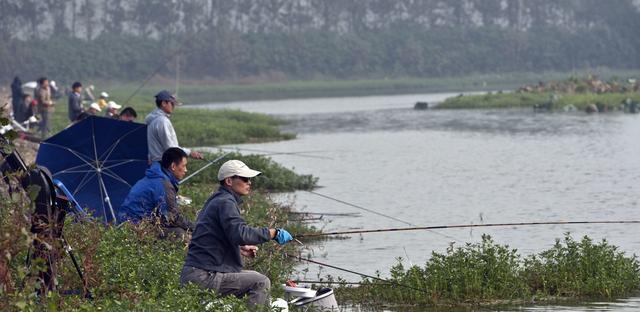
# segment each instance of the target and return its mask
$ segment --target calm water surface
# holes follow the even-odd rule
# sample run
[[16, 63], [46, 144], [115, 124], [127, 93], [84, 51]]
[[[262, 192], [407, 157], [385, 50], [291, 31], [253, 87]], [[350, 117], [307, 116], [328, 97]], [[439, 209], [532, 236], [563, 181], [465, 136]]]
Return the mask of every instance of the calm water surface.
[[[299, 172], [312, 174], [320, 178], [318, 192], [419, 225], [539, 221], [544, 220], [640, 220], [639, 197], [640, 175], [640, 115], [533, 114], [528, 110], [438, 110], [416, 111], [411, 108], [416, 100], [436, 102], [454, 94], [421, 95], [255, 102], [242, 102], [209, 106], [237, 108], [274, 114], [291, 121], [285, 128], [299, 134], [298, 139], [290, 141], [239, 146], [281, 152], [312, 151], [328, 159], [283, 155], [272, 156], [276, 161]], [[399, 256], [407, 263], [423, 265], [433, 251], [443, 252], [450, 243], [477, 242], [483, 233], [492, 235], [495, 241], [516, 248], [523, 254], [537, 253], [549, 247], [567, 231], [577, 238], [586, 234], [596, 239], [606, 239], [632, 255], [640, 250], [640, 225], [581, 225], [467, 229], [356, 235], [346, 240], [333, 240], [309, 247], [311, 257], [319, 261], [369, 274], [386, 273]], [[358, 217], [326, 217], [314, 224], [328, 231], [336, 230], [369, 229], [407, 226], [401, 223], [304, 192], [276, 196], [279, 201], [290, 201], [301, 211], [325, 213], [359, 213]], [[598, 303], [578, 306], [541, 306], [516, 308], [520, 310], [566, 311], [571, 310], [640, 310], [640, 299], [633, 298], [611, 303]], [[358, 276], [315, 266], [301, 265], [301, 278], [313, 279], [328, 274], [358, 281]]]

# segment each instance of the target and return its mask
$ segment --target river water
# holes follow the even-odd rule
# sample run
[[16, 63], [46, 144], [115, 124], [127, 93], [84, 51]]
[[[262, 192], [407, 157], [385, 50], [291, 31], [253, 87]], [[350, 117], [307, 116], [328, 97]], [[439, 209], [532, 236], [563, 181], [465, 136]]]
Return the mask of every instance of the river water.
[[[455, 94], [425, 94], [420, 95], [385, 96], [208, 104], [212, 108], [234, 108], [276, 115], [289, 121], [284, 130], [299, 133], [296, 140], [263, 144], [240, 145], [239, 147], [281, 152], [316, 151], [310, 154], [323, 158], [304, 157], [300, 155], [274, 155], [274, 160], [301, 173], [312, 174], [320, 178], [317, 192], [382, 213], [415, 225], [440, 225], [473, 223], [524, 222], [550, 220], [640, 220], [639, 197], [640, 173], [640, 116], [619, 114], [587, 115], [582, 113], [560, 114], [535, 114], [528, 110], [412, 110], [415, 101], [437, 102]], [[640, 225], [556, 225], [524, 227], [458, 229], [354, 235], [344, 240], [330, 240], [310, 246], [308, 254], [313, 259], [367, 274], [376, 274], [379, 270], [384, 277], [400, 256], [408, 264], [423, 265], [433, 251], [444, 252], [448, 245], [479, 241], [483, 233], [490, 234], [496, 242], [509, 245], [525, 255], [543, 251], [569, 231], [577, 239], [586, 234], [596, 239], [606, 239], [630, 254], [640, 251]], [[278, 200], [292, 202], [299, 211], [322, 213], [357, 213], [359, 216], [325, 216], [314, 224], [326, 231], [402, 227], [406, 224], [305, 192], [278, 195]], [[358, 281], [358, 276], [313, 265], [302, 265], [300, 277], [313, 280], [328, 274]], [[575, 310], [640, 310], [639, 298], [619, 302], [581, 306]], [[574, 310], [566, 306], [529, 308], [537, 310]]]

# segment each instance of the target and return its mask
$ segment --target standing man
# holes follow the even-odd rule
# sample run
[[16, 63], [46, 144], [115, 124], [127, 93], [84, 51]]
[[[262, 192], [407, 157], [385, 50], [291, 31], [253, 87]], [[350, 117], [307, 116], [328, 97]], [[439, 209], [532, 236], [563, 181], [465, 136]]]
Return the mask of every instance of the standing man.
[[51, 92], [48, 79], [45, 77], [41, 77], [38, 81], [38, 85], [34, 92], [35, 94], [35, 99], [37, 100], [38, 110], [41, 116], [40, 129], [41, 135], [43, 139], [47, 137], [51, 129], [50, 130], [51, 117], [54, 111], [54, 103], [51, 97]]
[[72, 86], [72, 91], [69, 95], [68, 100], [68, 117], [71, 123], [77, 120], [79, 115], [83, 112], [82, 101], [82, 84], [79, 82], [74, 82]]
[[198, 152], [185, 148], [179, 146], [177, 136], [170, 120], [169, 119], [176, 105], [181, 105], [172, 94], [164, 90], [155, 95], [157, 108], [144, 118], [147, 125], [147, 135], [149, 155], [149, 160], [152, 162], [160, 160], [164, 151], [171, 147], [179, 147], [183, 149], [186, 154], [195, 159], [202, 159], [202, 155]]
[[160, 217], [160, 222], [164, 231], [165, 236], [169, 233], [173, 233], [179, 238], [183, 238], [188, 230], [193, 230], [193, 224], [180, 213], [177, 201], [177, 195], [179, 182], [185, 175], [187, 171], [187, 156], [181, 148], [169, 148], [163, 154], [161, 162], [155, 162], [146, 170], [145, 177], [138, 181], [131, 189], [119, 210], [118, 217], [118, 222], [129, 221], [138, 222], [145, 218]]
[[240, 214], [239, 205], [243, 203], [241, 197], [249, 194], [251, 190], [251, 179], [262, 173], [251, 169], [240, 160], [231, 160], [224, 163], [218, 171], [219, 189], [207, 201], [198, 216], [180, 279], [182, 285], [191, 282], [203, 288], [213, 289], [222, 296], [233, 295], [240, 297], [247, 295], [249, 306], [267, 303], [269, 298], [270, 280], [265, 276], [255, 271], [243, 270], [241, 255], [247, 257], [255, 257], [258, 249], [255, 245], [265, 243], [272, 239], [283, 245], [292, 240], [292, 236], [284, 229], [264, 228], [256, 228], [248, 226]]
[[20, 79], [16, 76], [11, 84], [12, 102], [13, 116], [16, 121], [20, 123], [24, 121], [28, 116], [25, 117], [25, 111], [23, 103], [24, 103], [23, 96], [24, 94], [22, 88], [22, 83]]

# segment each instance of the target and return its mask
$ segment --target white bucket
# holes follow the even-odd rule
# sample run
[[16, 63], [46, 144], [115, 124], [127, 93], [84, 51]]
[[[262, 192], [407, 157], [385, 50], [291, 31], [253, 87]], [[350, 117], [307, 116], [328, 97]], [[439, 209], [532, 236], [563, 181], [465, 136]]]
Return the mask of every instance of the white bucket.
[[296, 309], [304, 311], [308, 310], [317, 311], [339, 311], [338, 305], [334, 294], [333, 290], [329, 288], [320, 288], [315, 294], [315, 296], [306, 298], [302, 297], [298, 297], [290, 302]]

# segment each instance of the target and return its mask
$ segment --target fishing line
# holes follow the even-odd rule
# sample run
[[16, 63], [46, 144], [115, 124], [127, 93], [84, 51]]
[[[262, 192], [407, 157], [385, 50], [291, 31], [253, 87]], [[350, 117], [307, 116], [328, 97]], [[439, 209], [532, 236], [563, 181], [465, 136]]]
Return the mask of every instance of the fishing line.
[[227, 156], [231, 152], [228, 152], [224, 154], [211, 161], [210, 161], [202, 167], [197, 170], [191, 174], [180, 181], [178, 183], [179, 185], [182, 184], [194, 176], [210, 166], [215, 163]]
[[242, 148], [234, 147], [222, 147], [219, 149], [238, 151], [236, 152], [245, 151], [251, 152], [268, 153], [260, 156], [284, 155], [293, 155], [301, 157], [313, 158], [326, 159], [333, 160], [333, 158], [324, 156], [314, 155], [308, 155], [311, 153], [322, 153], [328, 151], [322, 151], [318, 150], [312, 151], [285, 152], [279, 152], [257, 149]]
[[419, 288], [403, 284], [385, 279], [378, 277], [357, 272], [352, 270], [331, 265], [321, 262], [299, 256], [293, 256], [285, 253], [285, 255], [290, 258], [296, 259], [300, 261], [304, 261], [326, 267], [335, 269], [337, 270], [346, 272], [364, 277], [383, 282], [386, 284], [390, 284], [426, 293], [429, 292], [425, 289]]
[[133, 97], [161, 70], [165, 68], [168, 62], [175, 57], [180, 53], [186, 48], [186, 43], [189, 42], [204, 30], [205, 28], [203, 27], [184, 40], [182, 44], [181, 43], [178, 49], [177, 49], [166, 58], [164, 62], [161, 63], [143, 82], [126, 100], [123, 105], [126, 106]]
[[640, 220], [608, 220], [604, 221], [552, 221], [530, 222], [497, 223], [483, 224], [470, 224], [448, 225], [426, 226], [418, 227], [396, 228], [362, 230], [337, 231], [333, 232], [301, 234], [295, 236], [296, 238], [311, 237], [315, 237], [337, 235], [357, 234], [368, 233], [394, 232], [405, 231], [427, 230], [440, 229], [464, 228], [487, 227], [495, 227], [518, 226], [550, 225], [570, 225], [593, 224], [639, 224]]
[[[344, 201], [330, 196], [326, 195], [313, 191], [307, 190], [306, 192], [325, 198], [331, 200], [338, 202], [348, 206], [363, 210], [383, 217], [412, 226], [415, 226], [415, 224], [399, 219], [395, 217], [378, 212], [361, 206]], [[437, 232], [438, 231], [429, 230], [433, 233], [453, 240], [458, 242], [463, 243], [462, 241], [452, 236]]]

